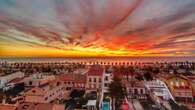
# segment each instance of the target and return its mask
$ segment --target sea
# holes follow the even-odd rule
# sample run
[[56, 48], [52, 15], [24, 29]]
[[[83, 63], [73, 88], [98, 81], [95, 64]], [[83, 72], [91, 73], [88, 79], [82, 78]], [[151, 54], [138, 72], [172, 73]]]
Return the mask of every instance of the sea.
[[184, 62], [186, 61], [191, 62], [195, 62], [195, 56], [180, 56], [178, 57], [0, 57], [0, 62], [18, 62], [35, 62], [41, 63], [41, 62], [45, 63], [54, 62], [101, 62], [99, 61], [105, 62], [109, 61], [114, 62]]

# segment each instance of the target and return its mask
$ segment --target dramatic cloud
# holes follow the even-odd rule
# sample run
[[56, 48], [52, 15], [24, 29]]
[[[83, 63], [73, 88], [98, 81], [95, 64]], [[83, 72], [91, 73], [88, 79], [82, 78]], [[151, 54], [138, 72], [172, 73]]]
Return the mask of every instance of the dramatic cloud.
[[3, 56], [87, 56], [133, 56], [137, 55], [142, 56], [173, 56], [182, 55], [195, 56], [195, 1], [193, 0], [0, 0], [0, 55]]

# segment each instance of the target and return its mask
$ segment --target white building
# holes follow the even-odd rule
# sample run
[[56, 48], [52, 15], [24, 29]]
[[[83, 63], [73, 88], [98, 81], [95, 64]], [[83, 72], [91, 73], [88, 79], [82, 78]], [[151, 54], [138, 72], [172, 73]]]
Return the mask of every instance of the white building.
[[53, 75], [42, 75], [41, 73], [39, 74], [34, 74], [28, 77], [25, 77], [23, 81], [24, 81], [26, 87], [36, 87], [44, 84], [55, 80], [57, 78]]
[[113, 79], [113, 73], [112, 68], [109, 68], [108, 70], [103, 73], [104, 78], [103, 76], [104, 80], [104, 83], [103, 81], [104, 85], [104, 87], [103, 85], [104, 89], [104, 92], [108, 92], [109, 86], [111, 83]]
[[0, 88], [1, 88], [5, 87], [8, 82], [16, 78], [20, 78], [24, 77], [24, 73], [22, 72], [16, 72], [8, 75], [2, 76], [0, 76]]
[[152, 81], [147, 81], [146, 80], [145, 85], [149, 91], [153, 92], [156, 96], [163, 98], [165, 100], [173, 99], [173, 97], [170, 92], [168, 88], [164, 82], [160, 80], [154, 80]]

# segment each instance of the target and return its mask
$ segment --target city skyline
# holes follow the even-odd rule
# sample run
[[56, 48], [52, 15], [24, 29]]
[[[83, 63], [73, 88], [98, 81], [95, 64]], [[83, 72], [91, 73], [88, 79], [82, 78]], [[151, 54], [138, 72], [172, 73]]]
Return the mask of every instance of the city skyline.
[[66, 56], [64, 57], [96, 56], [94, 57], [103, 56], [195, 56], [195, 1], [193, 0], [124, 0], [47, 0], [0, 0], [0, 56], [3, 57], [15, 56], [20, 57], [28, 56], [33, 57], [37, 56], [58, 57]]

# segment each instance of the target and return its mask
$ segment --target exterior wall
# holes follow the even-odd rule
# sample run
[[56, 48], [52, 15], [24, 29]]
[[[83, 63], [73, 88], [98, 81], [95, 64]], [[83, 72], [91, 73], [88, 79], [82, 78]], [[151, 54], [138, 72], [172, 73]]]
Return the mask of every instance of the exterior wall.
[[104, 92], [108, 92], [109, 86], [113, 79], [113, 73], [104, 73]]
[[25, 98], [26, 103], [27, 102], [31, 102], [35, 103], [39, 102], [42, 103], [46, 103], [46, 101], [45, 101], [43, 96], [30, 95], [26, 95]]
[[140, 99], [145, 99], [147, 94], [146, 88], [142, 87], [127, 87], [127, 93], [129, 94], [128, 97], [129, 98], [135, 98], [136, 97]]
[[85, 83], [77, 83], [77, 81], [74, 85], [74, 88], [77, 89], [85, 89]]
[[55, 78], [55, 77], [51, 75], [52, 76], [41, 76], [43, 75], [40, 76], [32, 75], [24, 79], [25, 86], [31, 86], [36, 87], [43, 84], [56, 79]]
[[63, 98], [64, 90], [64, 86], [62, 85], [55, 87], [51, 90], [47, 90], [46, 95], [45, 93], [44, 98], [47, 98], [47, 100], [45, 101], [50, 102], [54, 100], [59, 98], [59, 99]]
[[87, 79], [87, 89], [94, 90], [102, 89], [101, 88], [102, 80], [102, 76], [88, 76]]

